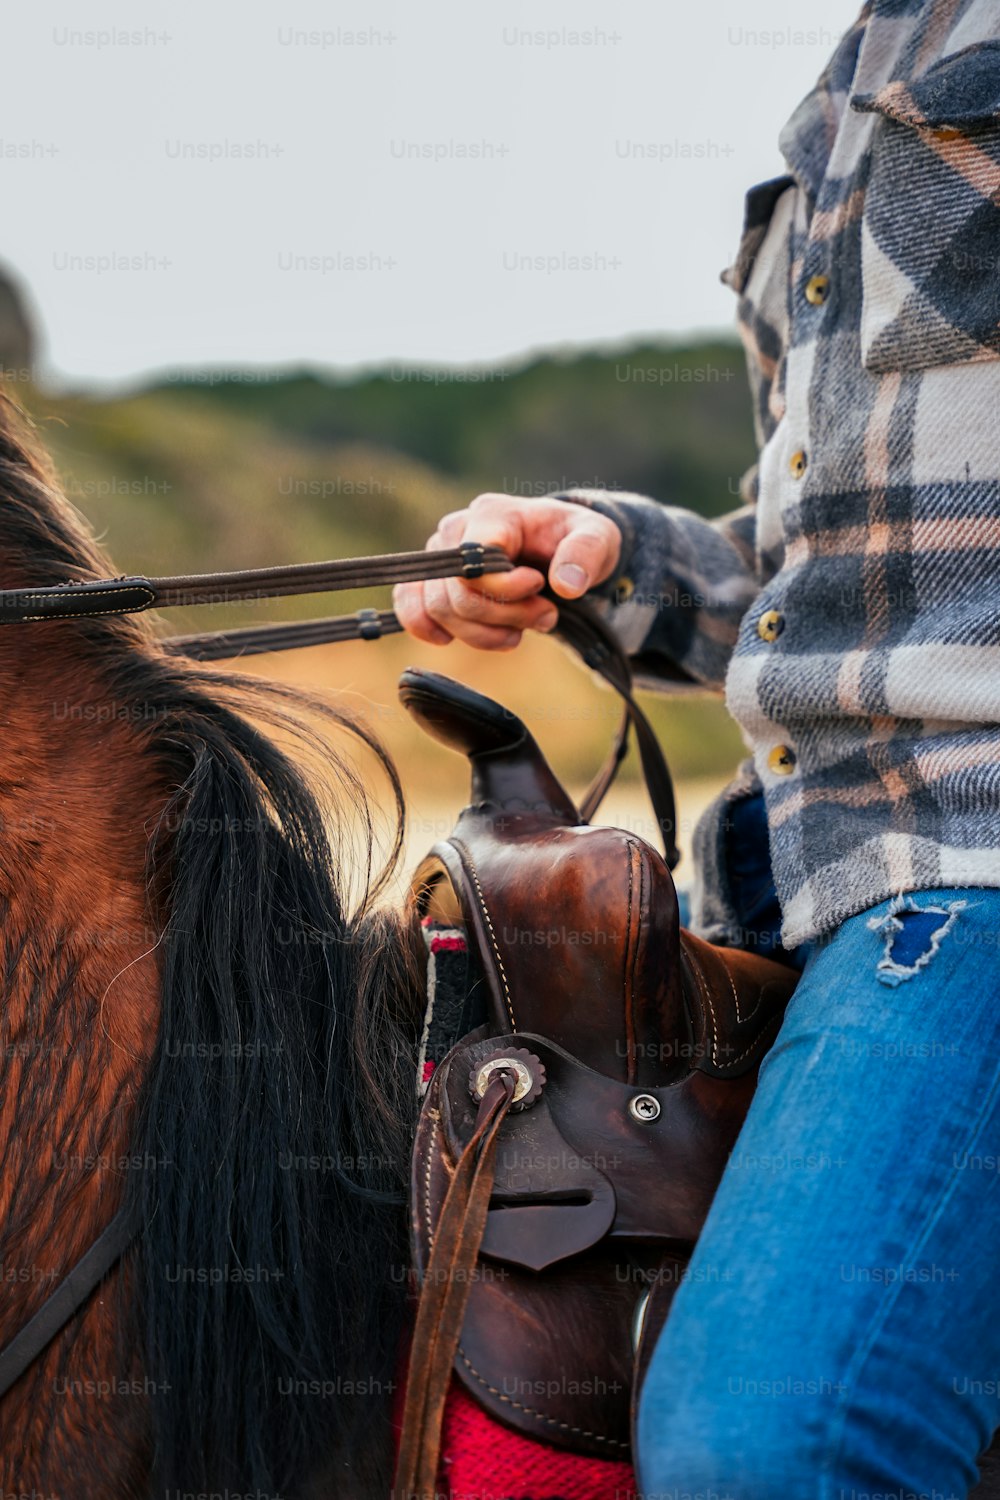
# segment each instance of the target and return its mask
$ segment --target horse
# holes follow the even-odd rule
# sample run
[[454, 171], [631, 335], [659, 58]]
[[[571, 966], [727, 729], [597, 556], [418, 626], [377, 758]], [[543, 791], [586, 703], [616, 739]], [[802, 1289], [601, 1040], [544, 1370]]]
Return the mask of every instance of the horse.
[[[0, 1401], [0, 1487], [6, 1492], [122, 1500], [214, 1490], [273, 1496], [386, 1494], [391, 1460], [391, 1415], [406, 1297], [406, 1180], [415, 1106], [412, 1069], [423, 1009], [423, 982], [411, 917], [381, 900], [402, 847], [403, 799], [397, 769], [365, 723], [332, 703], [168, 653], [144, 617], [110, 615], [0, 629], [0, 1204], [0, 1348], [28, 1321], [123, 1204], [135, 1215], [136, 1236], [110, 1273]], [[5, 590], [105, 578], [114, 570], [64, 493], [31, 421], [0, 396], [0, 579]], [[378, 807], [352, 752], [359, 747], [382, 780], [393, 821], [392, 849], [381, 872], [373, 858]]]

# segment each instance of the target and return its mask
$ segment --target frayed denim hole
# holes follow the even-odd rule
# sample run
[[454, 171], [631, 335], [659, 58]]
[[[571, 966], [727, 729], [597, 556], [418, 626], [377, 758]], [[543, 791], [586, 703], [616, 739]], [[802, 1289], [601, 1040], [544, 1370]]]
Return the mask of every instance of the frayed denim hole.
[[901, 930], [897, 932], [890, 945], [889, 955], [895, 963], [904, 967], [913, 967], [921, 955], [929, 952], [934, 934], [947, 924], [948, 914], [940, 910], [907, 911], [900, 914]]
[[883, 953], [876, 967], [877, 978], [886, 985], [894, 987], [911, 978], [931, 962], [960, 913], [968, 904], [964, 901], [957, 901], [938, 906], [921, 907], [910, 896], [897, 896], [884, 917], [869, 919], [868, 927], [884, 938]]

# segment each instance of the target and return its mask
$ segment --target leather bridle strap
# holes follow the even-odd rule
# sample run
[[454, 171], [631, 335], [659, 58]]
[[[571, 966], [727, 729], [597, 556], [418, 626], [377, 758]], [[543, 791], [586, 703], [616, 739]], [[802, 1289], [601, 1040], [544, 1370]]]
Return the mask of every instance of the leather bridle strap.
[[491, 572], [509, 572], [514, 565], [500, 548], [467, 543], [452, 549], [403, 553], [238, 571], [151, 578], [136, 576], [105, 580], [65, 583], [58, 586], [0, 590], [0, 625], [49, 620], [138, 613], [161, 607], [231, 603], [459, 576], [473, 578]]
[[241, 628], [225, 631], [169, 637], [162, 641], [163, 648], [171, 654], [208, 662], [359, 639], [376, 640], [388, 635], [401, 633], [403, 628], [394, 612], [387, 610], [362, 609], [354, 614], [307, 621]]
[[135, 1217], [126, 1209], [122, 1209], [112, 1219], [100, 1235], [31, 1318], [0, 1352], [0, 1399], [6, 1394], [84, 1303], [117, 1262], [136, 1236]]

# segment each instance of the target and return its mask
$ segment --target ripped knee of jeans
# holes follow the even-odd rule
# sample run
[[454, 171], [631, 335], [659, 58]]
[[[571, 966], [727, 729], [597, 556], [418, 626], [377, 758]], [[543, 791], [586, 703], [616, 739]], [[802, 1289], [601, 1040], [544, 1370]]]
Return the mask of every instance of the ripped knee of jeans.
[[886, 915], [869, 918], [868, 927], [884, 939], [883, 953], [876, 966], [876, 975], [881, 983], [894, 987], [912, 978], [933, 960], [961, 912], [969, 904], [964, 900], [922, 905], [912, 897], [901, 895], [894, 898]]

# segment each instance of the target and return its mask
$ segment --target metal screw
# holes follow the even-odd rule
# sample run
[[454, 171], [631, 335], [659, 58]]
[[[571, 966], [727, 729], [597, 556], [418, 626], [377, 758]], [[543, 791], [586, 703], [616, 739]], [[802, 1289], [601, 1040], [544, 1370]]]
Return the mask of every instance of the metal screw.
[[643, 1123], [652, 1121], [658, 1118], [661, 1112], [661, 1105], [655, 1097], [649, 1094], [640, 1094], [633, 1097], [629, 1102], [629, 1111], [636, 1120]]

